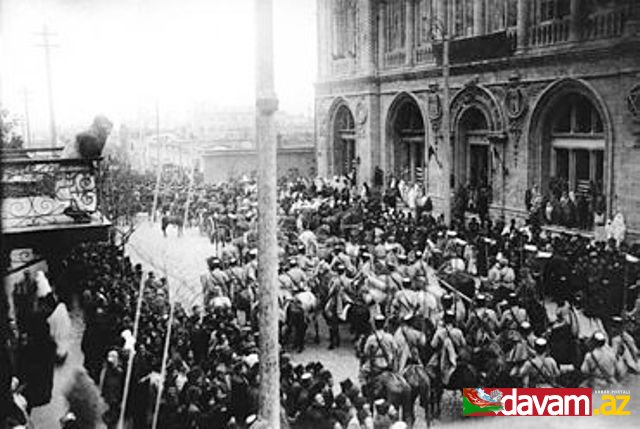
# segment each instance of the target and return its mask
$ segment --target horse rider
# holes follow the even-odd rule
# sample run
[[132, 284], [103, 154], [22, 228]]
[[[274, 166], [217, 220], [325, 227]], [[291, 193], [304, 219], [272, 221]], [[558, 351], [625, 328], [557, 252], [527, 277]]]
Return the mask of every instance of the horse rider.
[[598, 331], [592, 336], [595, 343], [594, 348], [586, 354], [580, 369], [581, 372], [587, 377], [583, 385], [597, 389], [602, 389], [616, 382], [616, 357], [614, 352], [606, 343], [606, 338], [602, 332]]
[[306, 252], [306, 248], [303, 244], [299, 244], [297, 248], [298, 255], [297, 258], [297, 264], [300, 269], [303, 270], [306, 275], [308, 279], [312, 278], [314, 270], [316, 265], [310, 256], [308, 256]]
[[509, 261], [501, 252], [496, 257], [496, 262], [492, 268], [488, 271], [488, 280], [494, 291], [501, 291], [506, 289], [507, 293], [515, 291], [515, 272], [509, 265]]
[[517, 372], [518, 377], [522, 380], [525, 387], [555, 387], [557, 376], [560, 376], [560, 371], [557, 363], [553, 357], [547, 355], [547, 341], [543, 338], [539, 338], [535, 340], [534, 351], [535, 355], [525, 361]]
[[405, 277], [402, 280], [401, 288], [394, 294], [391, 300], [390, 311], [388, 315], [391, 319], [399, 321], [403, 320], [408, 315], [414, 315], [419, 309], [419, 305], [418, 296], [412, 288], [411, 278]]
[[443, 322], [437, 329], [431, 341], [430, 346], [434, 352], [427, 365], [428, 370], [433, 374], [440, 374], [443, 383], [447, 385], [457, 365], [458, 357], [465, 357], [467, 345], [463, 332], [455, 326], [455, 314], [449, 311], [444, 314]]
[[398, 347], [397, 362], [397, 370], [401, 373], [408, 365], [415, 364], [423, 365], [422, 356], [427, 343], [426, 335], [421, 331], [413, 327], [414, 315], [408, 312], [401, 320], [401, 324], [394, 333], [394, 338]]
[[294, 293], [306, 290], [307, 286], [307, 282], [308, 278], [304, 271], [298, 265], [298, 260], [292, 256], [288, 261], [289, 268], [284, 274], [290, 278], [292, 285], [292, 289]]
[[415, 250], [415, 261], [408, 266], [407, 271], [408, 277], [421, 288], [425, 286], [427, 282], [428, 269], [426, 261], [423, 258], [423, 253], [419, 250]]
[[324, 313], [329, 329], [329, 337], [330, 335], [329, 346], [330, 350], [340, 346], [340, 339], [339, 326], [344, 310], [345, 306], [350, 299], [344, 291], [350, 286], [350, 281], [346, 274], [346, 267], [339, 263], [336, 267], [336, 273], [331, 279], [329, 285], [329, 291], [327, 297], [327, 301], [324, 308]]
[[519, 368], [529, 359], [535, 356], [534, 350], [535, 338], [531, 324], [527, 321], [524, 321], [519, 325], [515, 339], [515, 343], [512, 349], [507, 353], [506, 362], [511, 365], [512, 368], [517, 370]]
[[497, 316], [495, 311], [487, 306], [486, 297], [484, 294], [477, 294], [475, 303], [476, 307], [470, 314], [466, 327], [466, 331], [470, 337], [472, 344], [477, 345], [483, 343], [487, 340], [494, 340], [496, 335], [495, 334], [498, 324]]
[[382, 315], [377, 315], [374, 320], [374, 331], [366, 340], [361, 361], [360, 375], [359, 377], [361, 386], [367, 386], [375, 377], [384, 372], [395, 370], [396, 358], [398, 351], [398, 346], [392, 334], [389, 333], [384, 330], [385, 322], [385, 317]]
[[504, 345], [506, 345], [505, 349], [509, 349], [517, 339], [518, 327], [524, 322], [528, 321], [528, 315], [525, 309], [519, 306], [518, 297], [516, 293], [513, 292], [508, 295], [507, 301], [508, 301], [507, 308], [502, 312], [499, 323], [499, 326], [502, 331], [501, 338]]
[[225, 296], [229, 296], [229, 289], [230, 279], [228, 274], [223, 270], [222, 265], [222, 261], [218, 258], [213, 258], [211, 266], [211, 280], [214, 286], [220, 287], [222, 291]]
[[445, 313], [451, 311], [455, 316], [455, 321], [459, 326], [463, 326], [466, 320], [465, 315], [465, 310], [463, 302], [459, 299], [455, 300], [453, 295], [445, 292], [440, 299], [441, 311], [434, 315], [433, 322], [436, 324], [442, 321]]
[[228, 262], [229, 265], [226, 271], [229, 281], [230, 286], [229, 295], [233, 299], [239, 291], [245, 288], [244, 272], [243, 268], [239, 265], [237, 257], [231, 257]]
[[247, 284], [253, 284], [257, 282], [258, 270], [257, 249], [253, 247], [248, 253], [249, 262], [244, 265], [244, 279]]
[[623, 377], [629, 372], [640, 373], [639, 351], [633, 337], [626, 331], [622, 317], [618, 316], [614, 316], [612, 319], [612, 327], [611, 344], [612, 348], [616, 354], [617, 360], [618, 373]]

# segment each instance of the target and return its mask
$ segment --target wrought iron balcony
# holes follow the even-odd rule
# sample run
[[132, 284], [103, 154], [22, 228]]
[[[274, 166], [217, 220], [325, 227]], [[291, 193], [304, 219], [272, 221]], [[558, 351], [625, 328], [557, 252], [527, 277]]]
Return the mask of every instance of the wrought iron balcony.
[[28, 150], [3, 152], [2, 167], [2, 224], [4, 233], [12, 233], [37, 229], [53, 229], [57, 227], [90, 226], [103, 226], [109, 222], [100, 212], [98, 175], [100, 159], [73, 159], [59, 158], [59, 150]]

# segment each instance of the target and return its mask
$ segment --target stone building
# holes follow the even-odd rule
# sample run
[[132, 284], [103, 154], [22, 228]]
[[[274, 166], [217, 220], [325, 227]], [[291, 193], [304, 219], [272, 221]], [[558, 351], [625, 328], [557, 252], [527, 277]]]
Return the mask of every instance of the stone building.
[[[521, 217], [526, 215], [525, 195], [535, 185], [545, 197], [554, 189], [560, 194], [584, 195], [593, 209], [596, 198], [607, 216], [622, 212], [630, 232], [640, 232], [640, 31], [640, 1], [625, 0], [318, 0], [318, 81], [316, 87], [316, 151], [319, 175], [336, 175], [356, 169], [358, 180], [372, 183], [377, 166], [383, 170], [384, 175], [422, 183], [438, 209], [463, 186], [471, 194], [484, 190], [489, 196], [489, 211], [492, 216]], [[445, 38], [449, 47], [447, 56], [443, 55]], [[446, 68], [451, 78], [442, 78]], [[445, 142], [448, 126], [450, 142]]]

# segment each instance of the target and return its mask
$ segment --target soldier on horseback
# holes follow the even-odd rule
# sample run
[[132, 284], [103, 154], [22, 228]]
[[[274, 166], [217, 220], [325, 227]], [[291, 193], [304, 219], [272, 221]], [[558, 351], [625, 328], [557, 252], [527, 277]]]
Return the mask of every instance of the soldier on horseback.
[[634, 339], [625, 329], [622, 317], [618, 316], [614, 316], [612, 319], [612, 333], [611, 342], [612, 348], [616, 354], [618, 371], [623, 378], [628, 372], [636, 373], [640, 373], [639, 352]]
[[223, 296], [228, 296], [229, 277], [222, 269], [222, 262], [216, 257], [212, 257], [207, 260], [208, 267], [208, 271], [200, 277], [201, 284], [203, 289], [205, 308], [209, 308], [213, 292], [218, 290], [217, 294], [221, 293]]
[[501, 343], [507, 351], [509, 350], [518, 338], [518, 330], [520, 325], [524, 322], [528, 322], [528, 317], [526, 309], [520, 307], [519, 304], [517, 294], [512, 292], [508, 297], [508, 308], [503, 311], [499, 323], [500, 329], [502, 330], [501, 337]]
[[517, 371], [524, 363], [527, 360], [534, 357], [534, 349], [535, 337], [530, 323], [526, 321], [520, 324], [515, 339], [515, 343], [512, 349], [508, 353], [506, 359], [507, 363], [510, 364], [513, 370], [512, 375], [516, 375]]
[[455, 370], [457, 363], [459, 357], [465, 357], [467, 344], [463, 332], [455, 326], [455, 314], [452, 312], [445, 312], [443, 322], [437, 329], [431, 341], [430, 346], [434, 352], [429, 361], [427, 366], [431, 374], [439, 374], [444, 385], [448, 384], [451, 376]]
[[366, 340], [363, 353], [361, 360], [360, 374], [359, 378], [362, 386], [367, 386], [377, 376], [387, 371], [393, 372], [395, 369], [396, 358], [398, 350], [398, 346], [393, 336], [384, 330], [385, 320], [385, 316], [377, 315], [374, 321], [374, 331]]
[[534, 346], [535, 356], [526, 360], [517, 372], [518, 377], [522, 380], [525, 387], [556, 387], [556, 380], [560, 375], [560, 371], [557, 363], [553, 357], [547, 355], [547, 341], [542, 338], [538, 338], [535, 342]]
[[414, 317], [411, 313], [406, 313], [402, 319], [402, 322], [394, 334], [394, 338], [398, 347], [397, 362], [397, 370], [401, 373], [407, 366], [412, 364], [423, 365], [423, 361], [424, 351], [427, 344], [427, 339], [425, 334], [419, 330], [414, 328], [412, 324]]
[[339, 263], [336, 267], [336, 275], [330, 280], [327, 301], [324, 308], [324, 315], [329, 327], [329, 349], [331, 350], [340, 346], [340, 337], [339, 328], [340, 320], [343, 315], [344, 307], [350, 299], [345, 291], [350, 285], [350, 280], [347, 278], [345, 266]]
[[487, 340], [494, 340], [496, 335], [495, 333], [498, 326], [498, 320], [495, 311], [492, 309], [487, 307], [486, 296], [480, 293], [476, 298], [476, 307], [470, 315], [466, 327], [466, 331], [470, 337], [470, 341], [475, 347]]
[[298, 266], [298, 260], [293, 257], [288, 260], [289, 269], [284, 274], [291, 280], [292, 290], [294, 293], [308, 289], [307, 288], [307, 276], [305, 272]]
[[586, 354], [580, 369], [583, 374], [587, 377], [583, 385], [597, 389], [602, 389], [616, 382], [616, 357], [612, 349], [607, 345], [606, 338], [602, 332], [597, 332], [592, 336], [595, 344], [594, 348]]

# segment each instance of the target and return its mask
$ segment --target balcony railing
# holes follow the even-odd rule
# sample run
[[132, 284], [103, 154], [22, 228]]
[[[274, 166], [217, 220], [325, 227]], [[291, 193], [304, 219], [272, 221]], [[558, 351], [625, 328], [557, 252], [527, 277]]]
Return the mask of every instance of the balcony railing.
[[531, 37], [531, 44], [534, 46], [546, 46], [566, 42], [569, 40], [570, 30], [570, 21], [569, 17], [550, 21], [546, 21], [533, 26]]
[[595, 12], [587, 16], [584, 21], [582, 38], [585, 40], [595, 40], [621, 36], [623, 32], [628, 12], [628, 8], [619, 8], [612, 10]]
[[70, 224], [103, 222], [105, 220], [99, 210], [99, 190], [98, 177], [99, 159], [68, 159], [48, 157], [28, 158], [21, 156], [9, 156], [3, 152], [2, 169], [2, 184], [3, 189], [2, 212], [3, 232], [24, 228]]

